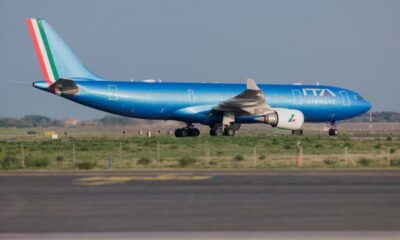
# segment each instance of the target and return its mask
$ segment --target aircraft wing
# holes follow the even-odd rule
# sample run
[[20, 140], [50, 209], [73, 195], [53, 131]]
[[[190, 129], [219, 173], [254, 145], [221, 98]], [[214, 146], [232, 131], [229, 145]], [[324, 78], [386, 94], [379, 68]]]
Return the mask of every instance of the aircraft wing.
[[269, 105], [265, 101], [265, 97], [262, 91], [252, 79], [247, 79], [247, 85], [245, 90], [238, 95], [222, 102], [217, 105], [219, 106], [214, 107], [213, 111], [219, 112], [223, 112], [230, 115], [237, 116], [243, 116], [260, 115], [268, 113], [272, 111]]

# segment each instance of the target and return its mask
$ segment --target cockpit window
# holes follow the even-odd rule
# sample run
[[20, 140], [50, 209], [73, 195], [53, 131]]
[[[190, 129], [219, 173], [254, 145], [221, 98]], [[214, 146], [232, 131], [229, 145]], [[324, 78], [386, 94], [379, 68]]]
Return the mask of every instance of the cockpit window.
[[358, 100], [364, 100], [362, 96], [361, 95], [357, 95], [355, 98]]

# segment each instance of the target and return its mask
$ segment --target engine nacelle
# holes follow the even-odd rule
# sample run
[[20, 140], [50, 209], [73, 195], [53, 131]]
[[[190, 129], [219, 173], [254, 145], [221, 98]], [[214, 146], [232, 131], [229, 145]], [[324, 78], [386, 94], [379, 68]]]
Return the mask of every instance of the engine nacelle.
[[297, 130], [301, 129], [304, 122], [304, 116], [302, 112], [297, 110], [292, 109], [276, 108], [274, 108], [272, 113], [267, 114], [259, 118], [257, 118], [257, 120], [266, 124], [270, 124], [272, 127], [276, 127], [284, 129], [293, 130]]

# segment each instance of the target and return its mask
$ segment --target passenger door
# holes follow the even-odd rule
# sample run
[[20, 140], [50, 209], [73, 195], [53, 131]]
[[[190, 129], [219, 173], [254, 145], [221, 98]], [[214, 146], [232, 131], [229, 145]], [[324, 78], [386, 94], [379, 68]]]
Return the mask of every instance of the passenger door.
[[302, 98], [300, 90], [292, 90], [293, 100], [293, 104], [296, 105], [301, 105], [302, 103]]
[[188, 89], [188, 96], [189, 102], [194, 102], [194, 93], [193, 89]]
[[118, 100], [118, 90], [116, 85], [108, 85], [108, 99], [111, 100]]
[[342, 104], [345, 106], [350, 106], [350, 99], [348, 95], [347, 91], [341, 91], [338, 93], [340, 93], [342, 100]]

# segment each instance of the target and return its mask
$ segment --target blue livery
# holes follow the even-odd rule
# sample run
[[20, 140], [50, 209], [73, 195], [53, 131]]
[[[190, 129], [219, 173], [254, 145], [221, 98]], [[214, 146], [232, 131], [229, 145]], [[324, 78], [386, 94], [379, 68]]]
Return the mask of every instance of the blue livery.
[[100, 78], [86, 68], [46, 21], [38, 19], [28, 19], [28, 24], [45, 80], [33, 82], [33, 87], [58, 95], [75, 102], [96, 109], [115, 114], [134, 118], [168, 120], [174, 120], [186, 123], [187, 127], [179, 129], [175, 133], [177, 137], [192, 136], [198, 136], [199, 132], [192, 124], [198, 123], [210, 126], [210, 134], [214, 136], [222, 135], [233, 136], [235, 131], [239, 129], [240, 124], [255, 123], [264, 123], [291, 130], [295, 133], [302, 133], [301, 129], [303, 122], [327, 122], [331, 123], [330, 135], [337, 135], [336, 125], [337, 121], [351, 118], [367, 112], [371, 107], [370, 103], [359, 94], [351, 90], [337, 87], [318, 85], [293, 85], [257, 84], [252, 80], [248, 80], [247, 84], [225, 83], [193, 83], [146, 81], [108, 81]]

